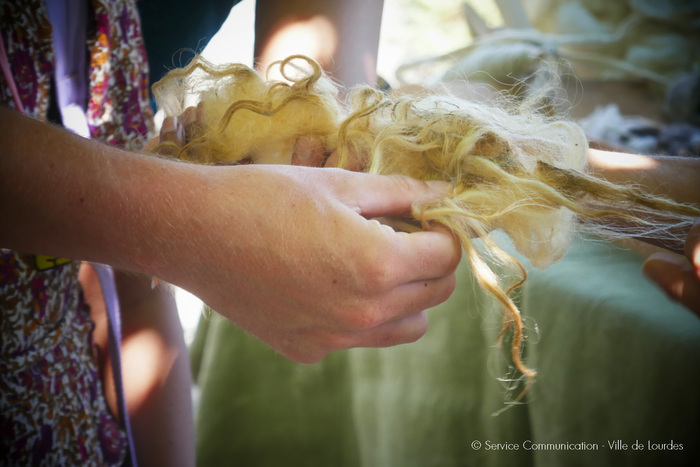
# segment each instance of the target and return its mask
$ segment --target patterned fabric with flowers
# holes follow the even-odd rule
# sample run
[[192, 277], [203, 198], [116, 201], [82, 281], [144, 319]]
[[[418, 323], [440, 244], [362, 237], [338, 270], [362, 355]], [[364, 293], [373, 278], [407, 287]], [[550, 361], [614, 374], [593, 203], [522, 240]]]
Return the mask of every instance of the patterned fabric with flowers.
[[[0, 250], [0, 465], [121, 465], [126, 455], [126, 437], [107, 407], [93, 350], [92, 331], [94, 325], [84, 304], [78, 280], [78, 262]], [[152, 129], [152, 112], [148, 99], [148, 71], [135, 0], [92, 0], [86, 48], [89, 53], [90, 98], [86, 112], [92, 138], [127, 148], [138, 148]], [[47, 117], [54, 58], [51, 27], [46, 8], [41, 0], [0, 0], [0, 33], [6, 48], [6, 55], [26, 114], [39, 119]], [[12, 95], [4, 77], [0, 73], [0, 105], [14, 107]]]
[[121, 465], [125, 454], [126, 438], [107, 408], [93, 352], [91, 334], [94, 326], [88, 310], [82, 303], [82, 296], [77, 278], [79, 263], [32, 255], [22, 255], [6, 250], [0, 250], [0, 401], [0, 464], [15, 465]]

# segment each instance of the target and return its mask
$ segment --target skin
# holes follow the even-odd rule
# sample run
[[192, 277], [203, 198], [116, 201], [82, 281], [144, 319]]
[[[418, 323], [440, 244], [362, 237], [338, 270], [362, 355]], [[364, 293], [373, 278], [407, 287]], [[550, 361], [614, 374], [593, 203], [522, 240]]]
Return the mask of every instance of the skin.
[[646, 260], [643, 266], [643, 271], [646, 276], [655, 283], [666, 293], [669, 298], [682, 304], [700, 318], [700, 220], [698, 220], [689, 233], [685, 246], [685, 256], [665, 252], [655, 253]]
[[462, 253], [456, 240], [443, 230], [400, 234], [370, 218], [406, 214], [412, 204], [432, 200], [448, 188], [402, 177], [376, 176], [335, 169], [269, 166], [212, 167], [191, 165], [129, 153], [75, 136], [53, 127], [2, 109], [0, 137], [7, 149], [0, 163], [0, 215], [16, 220], [0, 233], [0, 244], [11, 249], [96, 261], [159, 278], [193, 292], [214, 309], [289, 358], [302, 362], [317, 362], [334, 350], [355, 347], [382, 347], [415, 341], [428, 329], [424, 310], [446, 300], [455, 287], [454, 271]]
[[[700, 186], [697, 182], [700, 178], [700, 158], [684, 157], [647, 156], [591, 149], [589, 153], [589, 166], [597, 176], [619, 183], [636, 183], [652, 193], [663, 194], [679, 202], [688, 203], [700, 203]], [[683, 255], [670, 252], [655, 253], [646, 260], [643, 266], [643, 273], [655, 283], [672, 299], [682, 304], [696, 315], [700, 317], [700, 219], [688, 233]]]
[[690, 157], [662, 156], [649, 156], [593, 149], [589, 149], [588, 156], [588, 164], [594, 175], [616, 183], [633, 183], [639, 185], [651, 193], [665, 195], [678, 202], [687, 203], [700, 203], [700, 184], [696, 183], [700, 175], [700, 158]]
[[361, 0], [350, 2], [342, 0], [260, 0], [256, 2], [255, 55], [259, 70], [265, 71], [273, 61], [283, 59], [292, 54], [303, 54], [314, 58], [335, 79], [349, 87], [359, 83], [376, 83], [376, 66], [383, 4], [383, 0]]
[[[191, 379], [188, 355], [171, 287], [161, 282], [155, 287], [151, 286], [152, 277], [116, 270], [115, 275], [116, 287], [120, 302], [122, 333], [122, 371], [126, 404], [130, 419], [138, 462], [142, 465], [195, 465], [194, 426], [190, 389]], [[107, 401], [112, 412], [116, 417], [118, 412], [108, 348], [106, 311], [97, 275], [89, 263], [84, 263], [80, 272], [80, 280], [95, 326], [93, 341], [99, 350], [99, 364]]]

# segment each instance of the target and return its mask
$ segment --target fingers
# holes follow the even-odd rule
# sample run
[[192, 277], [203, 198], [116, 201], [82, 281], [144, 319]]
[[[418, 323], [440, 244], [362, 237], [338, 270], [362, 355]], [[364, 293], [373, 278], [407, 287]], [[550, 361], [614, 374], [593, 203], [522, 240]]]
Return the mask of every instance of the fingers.
[[320, 138], [313, 135], [304, 135], [297, 139], [294, 146], [291, 161], [292, 165], [311, 167], [320, 167], [323, 165], [325, 158], [325, 148]]
[[204, 116], [204, 108], [203, 103], [200, 102], [196, 107], [188, 107], [180, 118], [184, 132], [184, 141], [189, 142], [203, 135], [205, 131]]
[[451, 188], [450, 183], [439, 181], [419, 181], [406, 176], [396, 175], [378, 175], [358, 174], [362, 179], [355, 182], [346, 184], [341, 190], [341, 199], [348, 205], [361, 215], [368, 218], [409, 214], [413, 205], [422, 203], [437, 199], [447, 194]]
[[284, 356], [300, 363], [315, 363], [326, 357], [331, 352], [353, 348], [382, 348], [415, 342], [426, 333], [428, 326], [428, 317], [424, 310], [409, 316], [379, 325], [369, 330], [341, 332], [328, 330], [320, 331], [316, 329], [306, 329], [299, 332], [294, 343], [277, 349]]
[[[388, 321], [380, 322], [387, 310], [377, 309], [375, 314], [359, 313], [351, 317], [344, 332], [327, 330], [319, 333], [318, 329], [308, 330], [308, 334], [303, 335], [301, 341], [311, 345], [303, 346], [304, 352], [300, 355], [293, 355], [294, 360], [312, 362], [320, 360], [333, 351], [359, 347], [372, 348], [388, 347], [415, 342], [426, 333], [428, 326], [427, 314], [425, 310], [445, 301], [455, 288], [455, 280], [453, 276], [430, 282], [422, 281], [404, 286], [396, 290], [396, 295], [402, 295], [391, 299], [396, 303], [403, 302], [400, 315]], [[430, 298], [426, 300], [426, 292]]]
[[428, 317], [425, 311], [420, 312], [379, 326], [363, 334], [362, 341], [357, 347], [377, 348], [381, 348], [410, 343], [414, 342], [421, 338], [427, 331], [428, 327]]
[[685, 245], [685, 257], [671, 253], [658, 253], [650, 256], [643, 266], [643, 271], [646, 276], [658, 284], [671, 299], [679, 302], [700, 317], [700, 218], [691, 229], [688, 235]]
[[[319, 167], [336, 168], [338, 163], [338, 150], [334, 150], [327, 158], [326, 149], [322, 141], [319, 137], [312, 134], [300, 136], [296, 141], [294, 147], [291, 161], [292, 165], [311, 167]], [[356, 172], [362, 171], [364, 167], [364, 161], [354, 153], [351, 152], [344, 168], [343, 169]]]
[[[366, 163], [366, 158], [359, 155], [351, 151], [345, 164], [344, 169], [355, 172], [359, 172], [364, 170]], [[323, 167], [333, 168], [338, 167], [339, 155], [337, 150], [334, 150], [329, 156], [325, 162]]]
[[699, 218], [689, 232], [685, 245], [685, 254], [695, 271], [696, 276], [700, 281], [700, 220]]
[[[189, 107], [178, 117], [166, 117], [162, 124], [157, 144], [168, 143], [159, 148], [158, 152], [165, 155], [177, 156], [181, 148], [191, 141], [203, 135], [206, 129], [204, 123], [203, 104], [201, 103], [196, 107]], [[188, 152], [189, 157], [195, 160], [199, 160], [199, 153], [195, 148], [191, 148]], [[150, 141], [145, 148], [149, 149], [152, 147]]]
[[[385, 347], [414, 342], [425, 334], [428, 323], [425, 311], [447, 300], [457, 286], [454, 270], [459, 259], [460, 248], [455, 247], [452, 235], [442, 232], [421, 232], [418, 234], [393, 234], [407, 243], [394, 252], [380, 246], [385, 255], [374, 255], [375, 267], [362, 268], [365, 285], [352, 301], [339, 300], [342, 305], [334, 310], [331, 304], [322, 320], [308, 323], [306, 327], [292, 336], [287, 335], [288, 341], [278, 350], [287, 357], [300, 362], [312, 363], [320, 360], [333, 351], [358, 347]], [[409, 259], [395, 259], [406, 254], [400, 248], [409, 249], [416, 244], [421, 253]], [[435, 277], [404, 282], [400, 277]], [[396, 267], [386, 262], [402, 263]], [[376, 229], [389, 229], [385, 225]], [[375, 226], [375, 221], [365, 221]], [[432, 255], [424, 254], [432, 251]]]
[[657, 283], [662, 290], [673, 300], [681, 303], [697, 315], [700, 316], [700, 283], [695, 268], [682, 256], [671, 253], [664, 252], [651, 255], [645, 262], [643, 266], [643, 272], [649, 279]]
[[339, 330], [358, 332], [370, 331], [386, 324], [412, 316], [424, 310], [434, 307], [448, 299], [454, 290], [456, 282], [454, 273], [437, 279], [417, 281], [400, 285], [371, 301], [362, 301], [360, 306], [348, 309], [337, 318], [342, 326]]
[[[442, 196], [449, 187], [446, 183], [435, 186], [407, 178], [362, 174], [337, 169], [273, 166], [258, 166], [215, 170], [216, 177], [234, 173], [237, 177], [235, 187], [245, 193], [250, 188], [256, 189], [255, 205], [273, 206], [277, 203], [285, 208], [254, 215], [250, 220], [262, 226], [257, 230], [269, 233], [263, 239], [256, 236], [245, 237], [246, 244], [237, 243], [233, 254], [247, 256], [251, 261], [238, 261], [231, 275], [247, 279], [229, 281], [239, 297], [232, 306], [225, 295], [229, 291], [216, 287], [207, 302], [252, 334], [257, 336], [286, 357], [301, 362], [318, 361], [334, 350], [352, 347], [381, 347], [413, 342], [426, 332], [427, 322], [424, 311], [447, 299], [456, 287], [454, 273], [462, 251], [451, 233], [441, 230], [410, 233], [399, 232], [366, 217], [398, 215], [410, 212], [412, 204]], [[242, 213], [257, 212], [242, 204], [234, 206]], [[253, 251], [267, 251], [263, 261]]]
[[444, 227], [436, 227], [432, 230], [409, 233], [397, 232], [406, 268], [411, 274], [405, 278], [407, 282], [429, 280], [453, 274], [457, 267], [461, 258], [462, 249], [459, 240]]
[[452, 294], [456, 286], [456, 278], [454, 273], [453, 273], [438, 279], [428, 280], [421, 280], [402, 285], [396, 289], [394, 301], [402, 311], [394, 314], [400, 318], [411, 316], [418, 312], [432, 308], [446, 301]]
[[143, 148], [147, 151], [153, 151], [159, 154], [168, 156], [177, 157], [181, 147], [184, 143], [184, 132], [177, 117], [166, 117], [163, 122], [160, 130], [159, 137], [152, 140]]
[[[461, 245], [456, 237], [444, 227], [410, 233], [394, 231], [391, 227], [381, 224], [375, 220], [364, 220], [360, 217], [358, 229], [355, 234], [365, 239], [362, 258], [357, 259], [357, 266], [365, 286], [365, 290], [375, 294], [404, 289], [413, 291], [424, 302], [416, 304], [397, 299], [403, 296], [389, 297], [388, 303], [395, 303], [395, 316], [404, 317], [426, 308], [433, 306], [447, 298], [454, 288], [454, 274], [461, 257]], [[398, 215], [408, 212], [413, 203], [429, 200], [443, 195], [450, 185], [445, 183], [430, 184], [405, 177], [390, 177], [361, 174], [351, 174], [350, 178], [361, 179], [365, 184], [351, 183], [349, 189], [341, 188], [340, 198], [357, 213], [364, 216]], [[415, 286], [419, 283], [431, 284], [441, 280], [447, 281], [438, 294], [432, 296], [430, 290]]]
[[369, 330], [347, 335], [343, 338], [337, 339], [338, 350], [358, 347], [371, 348], [382, 348], [415, 342], [419, 339], [427, 332], [428, 326], [428, 319], [426, 311], [420, 311], [420, 312], [389, 322], [383, 324]]
[[429, 281], [450, 276], [455, 272], [461, 258], [462, 249], [459, 240], [446, 228], [438, 226], [430, 230], [408, 233], [395, 231], [390, 227], [375, 220], [363, 222], [370, 231], [363, 237], [369, 239], [365, 251], [365, 257], [359, 263], [359, 268], [364, 271], [364, 278], [369, 290], [380, 291], [419, 281]]
[[183, 146], [185, 141], [185, 132], [180, 120], [176, 117], [166, 117], [163, 122], [160, 133], [160, 143], [170, 142], [175, 144], [179, 147]]

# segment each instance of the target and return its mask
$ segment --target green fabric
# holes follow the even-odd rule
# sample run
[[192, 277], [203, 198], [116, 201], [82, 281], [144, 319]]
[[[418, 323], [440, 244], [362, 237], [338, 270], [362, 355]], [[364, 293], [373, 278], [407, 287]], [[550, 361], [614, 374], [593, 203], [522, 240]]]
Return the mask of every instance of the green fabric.
[[[504, 384], [497, 379], [507, 374], [507, 351], [493, 348], [500, 328], [501, 308], [475, 285], [466, 264], [459, 265], [457, 290], [445, 304], [430, 310], [430, 331], [417, 343], [386, 349], [357, 349], [336, 353], [316, 365], [302, 365], [287, 361], [216, 315], [204, 321], [193, 346], [193, 363], [201, 393], [197, 422], [198, 465], [293, 466], [433, 466], [690, 465], [698, 459], [698, 422], [700, 418], [700, 320], [670, 302], [641, 276], [641, 257], [613, 246], [584, 241], [576, 243], [564, 260], [544, 271], [532, 271], [518, 299], [529, 327], [526, 361], [540, 372], [524, 403], [494, 416], [505, 405]], [[525, 450], [527, 443], [596, 443], [598, 451]], [[648, 451], [648, 443], [683, 443], [683, 451]], [[516, 444], [518, 450], [486, 450], [487, 442]], [[628, 451], [610, 449], [609, 443], [619, 439], [628, 445]], [[637, 440], [644, 444], [644, 452], [633, 451], [631, 445]], [[482, 442], [480, 450], [472, 448], [473, 441]]]
[[[585, 243], [577, 246], [561, 263], [531, 276], [526, 290], [524, 307], [541, 328], [541, 341], [529, 348], [533, 363], [542, 375], [533, 389], [529, 407], [532, 423], [532, 438], [549, 442], [560, 440], [598, 442], [600, 450], [583, 454], [571, 451], [536, 452], [536, 465], [656, 466], [681, 465], [697, 465], [700, 452], [700, 320], [683, 308], [668, 301], [660, 291], [643, 278], [641, 271], [642, 258], [614, 247]], [[683, 451], [649, 451], [649, 443], [671, 443], [683, 444]], [[620, 439], [629, 446], [627, 451], [611, 450], [606, 442]], [[633, 451], [631, 447], [638, 439], [644, 446], [644, 452]]]

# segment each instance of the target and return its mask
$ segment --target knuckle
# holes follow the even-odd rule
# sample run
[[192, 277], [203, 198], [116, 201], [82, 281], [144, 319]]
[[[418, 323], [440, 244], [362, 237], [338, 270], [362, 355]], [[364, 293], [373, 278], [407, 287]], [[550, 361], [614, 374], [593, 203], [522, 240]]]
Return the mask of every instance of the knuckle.
[[390, 257], [386, 252], [375, 249], [369, 249], [367, 254], [363, 260], [362, 272], [360, 275], [364, 290], [371, 293], [382, 293], [394, 288], [398, 281], [397, 272], [393, 262]]
[[357, 328], [367, 330], [372, 329], [382, 324], [385, 320], [383, 316], [375, 310], [369, 309], [357, 314], [356, 318]]
[[382, 316], [375, 310], [371, 308], [362, 308], [360, 309], [356, 309], [347, 315], [345, 321], [346, 328], [353, 331], [360, 331], [372, 329], [380, 325], [384, 320]]
[[440, 296], [439, 297], [440, 303], [446, 301], [452, 294], [456, 288], [456, 276], [453, 272], [447, 279], [447, 283]]
[[410, 192], [414, 191], [416, 187], [414, 179], [404, 175], [393, 174], [389, 176], [393, 179], [397, 189], [405, 191]]
[[410, 327], [404, 328], [395, 327], [387, 330], [380, 335], [375, 342], [375, 347], [388, 347], [403, 344], [413, 343], [423, 337], [427, 331], [428, 327], [428, 320], [425, 312], [421, 312], [409, 318], [410, 322]]

